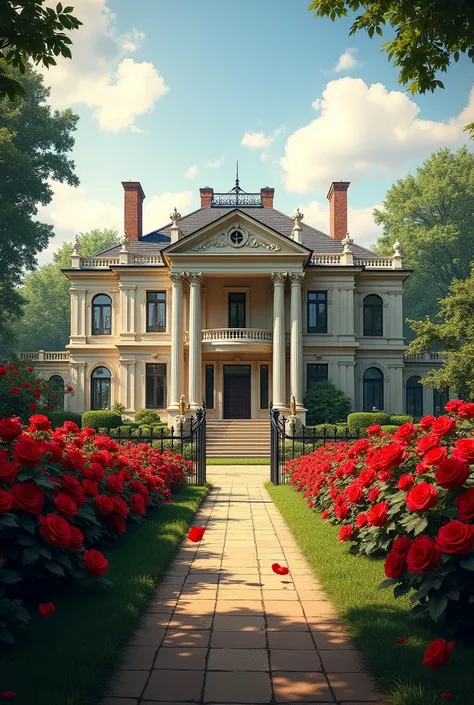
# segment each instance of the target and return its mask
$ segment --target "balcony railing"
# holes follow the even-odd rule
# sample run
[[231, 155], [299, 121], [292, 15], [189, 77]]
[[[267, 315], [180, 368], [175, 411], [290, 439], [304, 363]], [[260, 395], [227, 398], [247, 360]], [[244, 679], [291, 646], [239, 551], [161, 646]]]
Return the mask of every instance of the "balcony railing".
[[65, 351], [45, 351], [41, 350], [37, 352], [20, 352], [19, 355], [20, 360], [24, 361], [39, 362], [44, 362], [69, 361], [69, 352]]
[[80, 264], [81, 268], [107, 268], [111, 266], [118, 266], [120, 262], [120, 257], [104, 257], [106, 258], [98, 257], [81, 257]]
[[[355, 266], [362, 266], [367, 268], [388, 269], [394, 269], [394, 263], [392, 257], [372, 257], [368, 256], [363, 258], [354, 256], [353, 261]], [[343, 260], [341, 254], [334, 254], [314, 253], [311, 258], [311, 264], [316, 265], [335, 266], [339, 266], [343, 264]]]
[[253, 342], [272, 342], [272, 331], [264, 329], [236, 328], [223, 328], [221, 329], [206, 329], [202, 331], [202, 342], [232, 342], [236, 341]]
[[426, 352], [418, 354], [405, 354], [405, 360], [408, 361], [435, 362], [441, 362], [442, 358], [439, 352]]

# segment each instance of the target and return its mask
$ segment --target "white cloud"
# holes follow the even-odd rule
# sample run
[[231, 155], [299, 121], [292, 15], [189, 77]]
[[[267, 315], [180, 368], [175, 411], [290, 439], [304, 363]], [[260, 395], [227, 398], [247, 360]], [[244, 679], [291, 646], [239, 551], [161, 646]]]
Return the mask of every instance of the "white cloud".
[[267, 135], [263, 132], [246, 132], [243, 136], [241, 141], [241, 145], [246, 146], [252, 149], [261, 150], [267, 150], [274, 141], [274, 137], [270, 135]]
[[467, 133], [463, 133], [464, 124], [474, 119], [474, 87], [471, 91], [467, 107], [457, 116], [445, 122], [419, 119], [420, 108], [406, 94], [399, 91], [389, 91], [381, 84], [366, 85], [362, 79], [346, 77], [328, 82], [320, 102], [313, 102], [313, 107], [320, 109], [320, 115], [305, 126], [298, 129], [287, 138], [284, 156], [279, 160], [284, 172], [284, 182], [286, 190], [304, 193], [316, 188], [327, 188], [334, 179], [354, 180], [363, 177], [391, 177], [406, 169], [409, 162], [415, 158], [424, 158], [437, 148], [470, 142]]
[[337, 73], [350, 70], [358, 66], [359, 64], [358, 60], [355, 57], [356, 49], [348, 49], [339, 56], [336, 66], [332, 69]]
[[205, 167], [210, 168], [216, 169], [221, 167], [223, 165], [225, 156], [223, 153], [220, 157], [214, 160], [205, 163]]
[[190, 179], [194, 179], [198, 173], [199, 169], [198, 165], [195, 165], [191, 166], [185, 171], [184, 176], [185, 178]]
[[[87, 105], [92, 111], [102, 130], [113, 132], [134, 128], [136, 118], [152, 109], [155, 102], [169, 91], [164, 79], [153, 64], [148, 62], [137, 62], [126, 55], [136, 51], [145, 38], [145, 34], [135, 28], [121, 35], [117, 34], [114, 15], [107, 6], [108, 0], [77, 0], [74, 4], [74, 14], [83, 22], [83, 26], [71, 33], [73, 59], [69, 60], [59, 57], [56, 65], [49, 70], [42, 69], [46, 84], [52, 88], [50, 100], [54, 107], [59, 108], [82, 104]], [[56, 5], [56, 0], [47, 0], [48, 6]]]
[[146, 233], [163, 226], [170, 222], [170, 214], [175, 207], [183, 216], [191, 210], [190, 205], [193, 199], [193, 194], [190, 190], [183, 192], [168, 192], [157, 195], [144, 202], [144, 233]]
[[[368, 208], [354, 208], [348, 207], [348, 230], [355, 243], [369, 248], [376, 243], [377, 237], [381, 235], [381, 228], [374, 223], [373, 216], [373, 209], [382, 207], [378, 204]], [[329, 235], [329, 202], [322, 203], [318, 201], [314, 200], [307, 204], [298, 206], [300, 210], [304, 215], [304, 220], [303, 222], [316, 228]]]

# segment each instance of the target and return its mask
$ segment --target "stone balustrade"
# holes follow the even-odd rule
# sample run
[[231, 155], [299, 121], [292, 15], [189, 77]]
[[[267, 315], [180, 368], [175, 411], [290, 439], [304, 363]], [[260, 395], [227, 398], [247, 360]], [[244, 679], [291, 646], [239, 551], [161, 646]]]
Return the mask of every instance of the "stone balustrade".
[[23, 361], [40, 362], [46, 362], [69, 361], [69, 352], [65, 351], [47, 351], [41, 350], [37, 352], [19, 352], [19, 359]]
[[264, 329], [236, 328], [223, 328], [221, 329], [208, 329], [202, 330], [202, 342], [242, 341], [249, 342], [272, 342], [272, 331]]

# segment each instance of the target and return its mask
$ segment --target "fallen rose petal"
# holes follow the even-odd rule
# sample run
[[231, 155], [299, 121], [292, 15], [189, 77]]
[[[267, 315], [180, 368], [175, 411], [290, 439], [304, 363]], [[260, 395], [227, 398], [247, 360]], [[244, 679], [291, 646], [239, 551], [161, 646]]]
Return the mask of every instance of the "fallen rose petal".
[[275, 564], [272, 564], [272, 569], [274, 573], [284, 576], [289, 574], [289, 569], [277, 563], [273, 563]]
[[406, 643], [406, 639], [402, 637], [396, 637], [395, 639], [396, 643], [402, 644]]
[[13, 691], [5, 691], [4, 693], [3, 691], [2, 698], [5, 699], [12, 699], [16, 697], [16, 693]]
[[451, 693], [447, 692], [443, 692], [441, 693], [440, 694], [440, 698], [444, 700], [453, 700], [454, 698], [454, 697]]
[[55, 607], [54, 603], [50, 602], [46, 603], [40, 603], [38, 606], [38, 611], [41, 616], [46, 617], [52, 615], [55, 611]]
[[202, 540], [205, 531], [205, 527], [200, 526], [202, 527], [192, 527], [189, 532], [188, 535], [188, 539], [193, 542], [198, 542]]

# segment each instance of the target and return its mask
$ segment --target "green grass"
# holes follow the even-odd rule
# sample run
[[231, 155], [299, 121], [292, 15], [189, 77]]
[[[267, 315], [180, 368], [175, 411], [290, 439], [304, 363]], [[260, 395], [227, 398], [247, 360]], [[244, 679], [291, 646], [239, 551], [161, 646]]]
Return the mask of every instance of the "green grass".
[[55, 598], [56, 613], [48, 618], [35, 617], [15, 645], [0, 655], [0, 691], [13, 690], [17, 692], [16, 705], [92, 705], [103, 692], [118, 662], [121, 649], [127, 643], [155, 592], [156, 584], [164, 575], [174, 556], [182, 538], [207, 492], [207, 487], [188, 486], [174, 495], [174, 503], [155, 510], [139, 525], [115, 544], [104, 550], [109, 560], [110, 566], [107, 576], [114, 585], [106, 589], [83, 589], [76, 587]]
[[[377, 587], [384, 578], [383, 561], [352, 555], [348, 552], [348, 545], [337, 541], [338, 528], [324, 523], [318, 513], [309, 510], [302, 496], [288, 486], [277, 486], [267, 483], [269, 492], [294, 534], [359, 650], [365, 665], [374, 675], [379, 691], [390, 705], [435, 705], [444, 702], [438, 695], [445, 690], [455, 695], [455, 705], [471, 705], [474, 701], [474, 643], [464, 644], [457, 642], [450, 663], [434, 673], [422, 665], [424, 648], [433, 639], [446, 636], [435, 625], [412, 620], [409, 615], [409, 598], [395, 600], [391, 591], [378, 591]], [[401, 645], [394, 641], [397, 636], [404, 637], [408, 641]]]
[[270, 466], [270, 458], [258, 458], [260, 457], [244, 458], [240, 457], [236, 458], [216, 458], [207, 458], [206, 463], [208, 466], [217, 465], [263, 465]]

